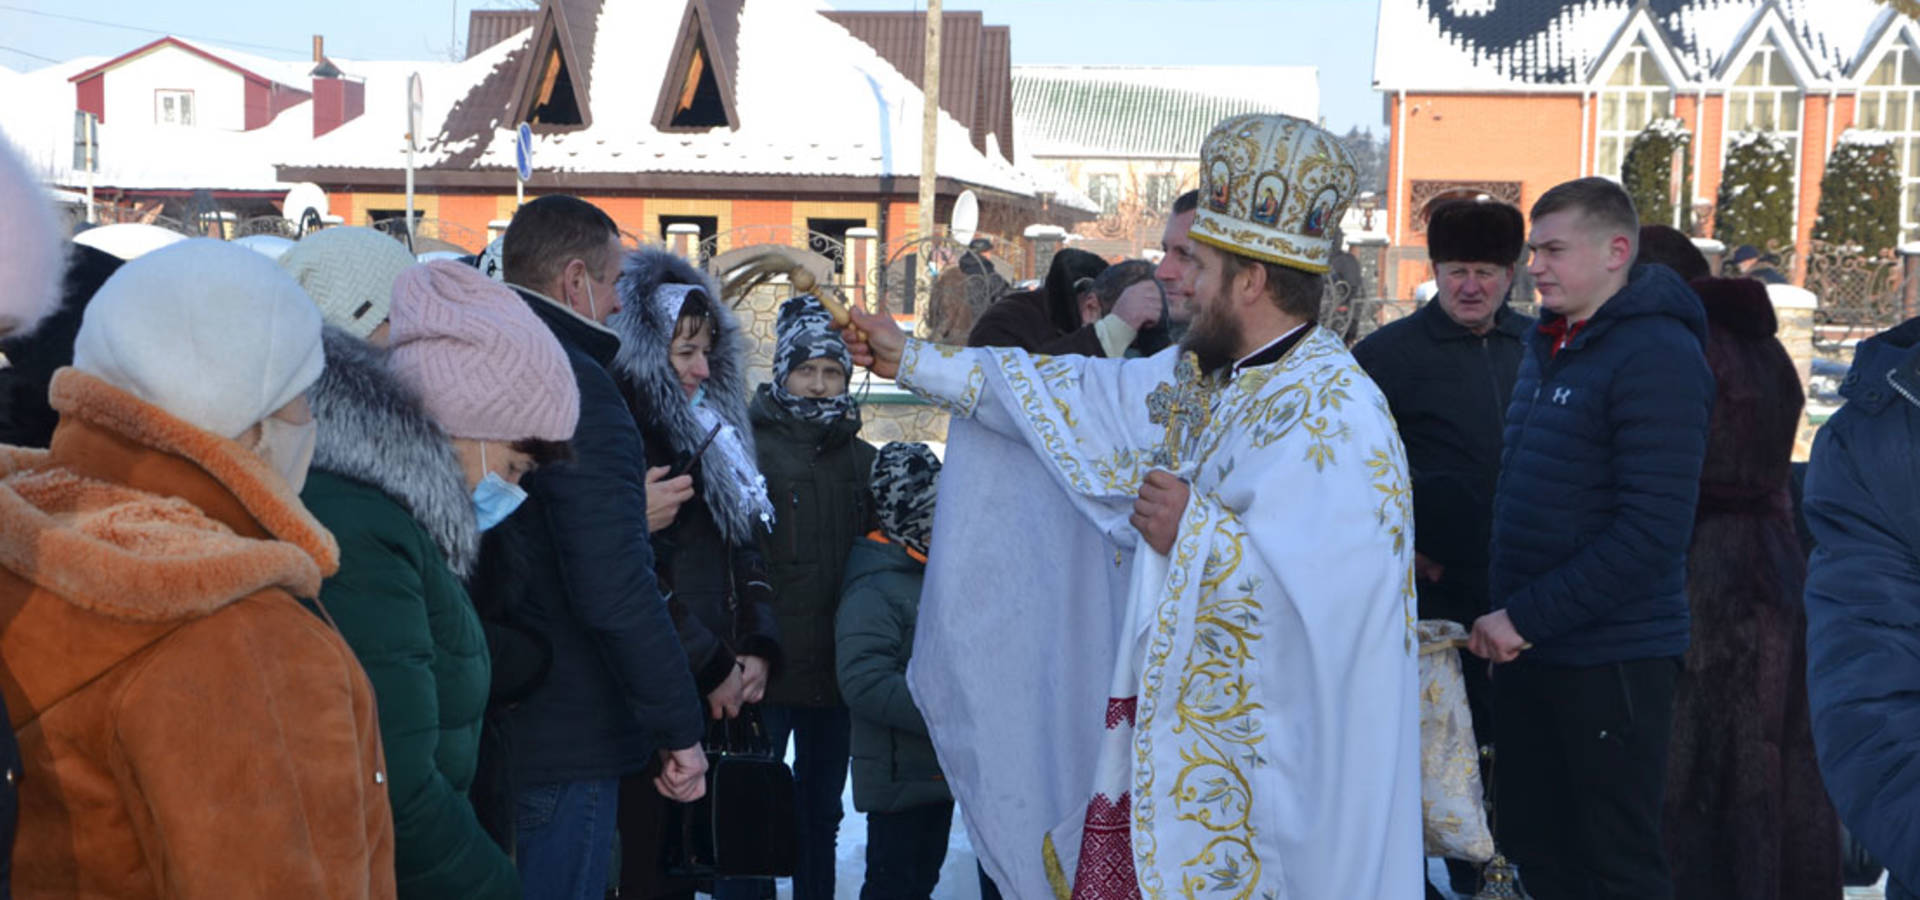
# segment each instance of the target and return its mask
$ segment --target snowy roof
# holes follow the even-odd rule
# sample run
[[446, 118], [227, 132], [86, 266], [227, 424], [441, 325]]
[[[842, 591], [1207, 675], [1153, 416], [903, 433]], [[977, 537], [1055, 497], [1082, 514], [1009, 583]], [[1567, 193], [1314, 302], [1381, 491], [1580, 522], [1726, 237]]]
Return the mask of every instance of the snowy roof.
[[1686, 84], [1719, 83], [1728, 77], [1727, 62], [1764, 29], [1780, 28], [1814, 82], [1831, 83], [1853, 79], [1870, 42], [1894, 21], [1906, 21], [1876, 0], [1381, 0], [1375, 57], [1375, 87], [1382, 90], [1437, 91], [1474, 90], [1499, 91], [1582, 86], [1600, 77], [1597, 64], [1643, 20], [1656, 40], [1668, 48], [1682, 69], [1679, 80]]
[[1025, 153], [1037, 157], [1126, 157], [1171, 158], [1197, 157], [1206, 133], [1221, 120], [1244, 113], [1283, 113], [1316, 122], [1319, 116], [1319, 81], [1316, 67], [1136, 66], [1081, 66], [1025, 65], [1013, 67], [1015, 118]]
[[[686, 7], [676, 3], [605, 2], [590, 32], [609, 45], [589, 54], [591, 84], [626, 86], [622, 92], [603, 92], [584, 129], [535, 132], [533, 158], [538, 172], [648, 176], [671, 174], [874, 177], [918, 175], [922, 95], [916, 84], [844, 28], [823, 16], [819, 0], [745, 0], [702, 6], [717, 10], [738, 8], [736, 65], [732, 81], [739, 128], [668, 132], [656, 127], [651, 99], [667, 75]], [[427, 81], [427, 121], [443, 125], [416, 160], [420, 168], [510, 172], [514, 165], [514, 121], [508, 121], [509, 102], [521, 85], [522, 66], [533, 32], [528, 31], [443, 70], [441, 82]], [[968, 126], [942, 112], [938, 127], [938, 176], [1026, 196], [1035, 193], [1036, 179], [999, 156], [974, 147]], [[392, 168], [398, 165], [399, 140], [369, 140], [361, 133], [381, 118], [370, 79], [367, 115], [283, 158], [287, 168]], [[807, 48], [804, 60], [795, 58], [795, 48]]]

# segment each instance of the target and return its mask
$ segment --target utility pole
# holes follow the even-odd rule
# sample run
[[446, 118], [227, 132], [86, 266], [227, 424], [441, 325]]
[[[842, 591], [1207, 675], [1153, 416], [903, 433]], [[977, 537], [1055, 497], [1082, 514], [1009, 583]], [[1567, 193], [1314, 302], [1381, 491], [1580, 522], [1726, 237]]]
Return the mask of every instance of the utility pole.
[[918, 211], [920, 237], [926, 240], [935, 236], [935, 195], [940, 86], [942, 15], [942, 0], [927, 0], [923, 79], [923, 122], [921, 164], [919, 175]]

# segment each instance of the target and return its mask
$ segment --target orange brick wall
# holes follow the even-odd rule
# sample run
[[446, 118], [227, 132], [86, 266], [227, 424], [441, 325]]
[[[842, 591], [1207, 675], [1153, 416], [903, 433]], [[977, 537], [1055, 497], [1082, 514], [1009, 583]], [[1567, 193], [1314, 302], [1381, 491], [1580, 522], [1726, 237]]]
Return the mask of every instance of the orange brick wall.
[[[486, 235], [488, 222], [495, 218], [497, 203], [495, 196], [490, 194], [448, 194], [440, 196], [440, 220], [471, 230], [474, 234]], [[468, 248], [475, 250], [482, 248]]]
[[[1389, 129], [1404, 126], [1404, 135], [1390, 132], [1389, 159], [1390, 202], [1396, 212], [1394, 242], [1399, 247], [1424, 247], [1424, 235], [1414, 230], [1412, 221], [1419, 211], [1410, 207], [1412, 181], [1521, 181], [1523, 210], [1554, 184], [1593, 172], [1597, 157], [1598, 97], [1589, 97], [1583, 133], [1580, 94], [1486, 95], [1460, 94], [1409, 94], [1403, 118], [1398, 94], [1388, 98]], [[1809, 92], [1803, 98], [1796, 241], [1803, 250], [1811, 236], [1820, 198], [1820, 183], [1835, 135], [1842, 133], [1854, 123], [1856, 101], [1852, 95]], [[1724, 132], [1724, 94], [1709, 93], [1685, 92], [1675, 95], [1675, 114], [1695, 130], [1695, 196], [1714, 201], [1723, 175]], [[1430, 276], [1426, 263], [1402, 259], [1396, 270], [1402, 295]], [[1832, 128], [1828, 124], [1829, 104], [1833, 112]], [[1583, 155], [1580, 137], [1584, 133], [1587, 139]]]

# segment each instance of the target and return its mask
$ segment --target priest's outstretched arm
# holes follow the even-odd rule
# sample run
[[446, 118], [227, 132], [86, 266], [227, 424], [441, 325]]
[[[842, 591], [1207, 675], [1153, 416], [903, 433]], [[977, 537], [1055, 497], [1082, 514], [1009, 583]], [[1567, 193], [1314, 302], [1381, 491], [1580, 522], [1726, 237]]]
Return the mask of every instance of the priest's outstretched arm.
[[1116, 540], [1130, 546], [1138, 535], [1127, 522], [1147, 474], [1157, 467], [1185, 477], [1176, 461], [1164, 458], [1169, 416], [1156, 416], [1153, 395], [1172, 379], [1174, 354], [1133, 361], [1035, 355], [1012, 349], [951, 347], [907, 338], [889, 318], [855, 310], [855, 326], [846, 333], [853, 359], [946, 410], [1027, 446], [1077, 500], [1082, 509]]

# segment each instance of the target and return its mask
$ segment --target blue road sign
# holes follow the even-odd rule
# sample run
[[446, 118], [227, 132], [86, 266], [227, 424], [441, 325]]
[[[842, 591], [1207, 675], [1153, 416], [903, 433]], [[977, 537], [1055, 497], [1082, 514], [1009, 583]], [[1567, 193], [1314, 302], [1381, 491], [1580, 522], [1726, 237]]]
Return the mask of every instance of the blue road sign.
[[532, 172], [532, 133], [528, 124], [523, 123], [518, 126], [515, 153], [515, 159], [518, 177], [522, 182], [530, 180]]

